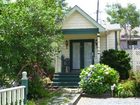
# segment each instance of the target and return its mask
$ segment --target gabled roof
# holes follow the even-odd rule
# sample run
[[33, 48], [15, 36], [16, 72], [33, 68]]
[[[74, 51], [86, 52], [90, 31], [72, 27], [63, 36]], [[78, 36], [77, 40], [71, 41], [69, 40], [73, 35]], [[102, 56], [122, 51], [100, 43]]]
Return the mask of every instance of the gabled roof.
[[84, 11], [79, 7], [78, 7], [76, 4], [64, 18], [64, 20], [71, 15], [76, 11], [78, 12], [86, 19], [92, 24], [98, 28], [99, 28], [99, 32], [105, 32], [106, 31], [104, 27], [98, 23], [90, 16]]

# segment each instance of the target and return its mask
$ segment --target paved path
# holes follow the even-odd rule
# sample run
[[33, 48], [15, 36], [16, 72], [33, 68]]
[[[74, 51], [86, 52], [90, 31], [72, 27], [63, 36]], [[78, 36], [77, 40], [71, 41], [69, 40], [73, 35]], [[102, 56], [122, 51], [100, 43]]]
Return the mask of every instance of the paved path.
[[92, 98], [82, 97], [77, 104], [78, 105], [140, 105], [140, 98]]

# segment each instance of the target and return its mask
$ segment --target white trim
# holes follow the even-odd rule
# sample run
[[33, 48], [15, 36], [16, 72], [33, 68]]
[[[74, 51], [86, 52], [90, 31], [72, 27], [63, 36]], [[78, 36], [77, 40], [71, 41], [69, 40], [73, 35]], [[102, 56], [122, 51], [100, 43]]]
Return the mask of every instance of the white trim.
[[25, 88], [25, 86], [17, 86], [19, 87], [15, 87], [4, 89], [0, 90], [0, 94], [2, 92], [14, 90]]

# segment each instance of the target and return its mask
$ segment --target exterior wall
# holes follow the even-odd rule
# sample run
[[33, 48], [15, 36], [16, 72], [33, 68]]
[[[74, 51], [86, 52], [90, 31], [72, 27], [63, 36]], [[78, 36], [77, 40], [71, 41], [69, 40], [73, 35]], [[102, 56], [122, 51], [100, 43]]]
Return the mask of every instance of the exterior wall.
[[140, 49], [140, 40], [138, 40], [137, 44], [137, 48]]
[[[107, 34], [107, 49], [116, 49], [116, 46], [119, 50], [120, 48], [120, 33], [121, 32], [117, 31], [116, 32], [117, 37], [115, 37], [115, 31], [109, 31], [105, 34]], [[116, 40], [116, 38], [117, 38], [117, 39]]]
[[115, 49], [115, 35], [114, 31], [112, 32], [113, 31], [107, 33], [107, 49]]
[[91, 23], [83, 16], [78, 12], [75, 11], [74, 13], [65, 20], [64, 19], [63, 26], [62, 28], [65, 29], [75, 29], [88, 28], [96, 28], [96, 26], [95, 26]]
[[70, 58], [69, 55], [70, 55], [69, 52], [70, 52], [69, 49], [70, 51], [69, 45], [69, 41], [68, 44], [67, 49], [65, 43], [66, 42], [64, 42], [61, 47], [61, 51], [57, 57], [56, 57], [55, 70], [56, 73], [61, 72], [61, 58], [62, 54], [65, 58]]
[[55, 61], [55, 73], [57, 73], [61, 72], [61, 53], [57, 55]]
[[[101, 33], [100, 36], [100, 45], [101, 55], [103, 51], [109, 49], [115, 49], [115, 31], [110, 31], [112, 32], [107, 33], [109, 34], [105, 33]], [[97, 36], [95, 35], [65, 35], [64, 38], [66, 40], [69, 42], [69, 40], [75, 40], [79, 39], [77, 40], [84, 39], [95, 39], [94, 48], [95, 48], [94, 51], [95, 51], [94, 58], [94, 63], [95, 63], [99, 62], [97, 60], [97, 40], [96, 42]], [[69, 58], [70, 54], [69, 55], [70, 50], [69, 45], [71, 43], [68, 43], [68, 47], [66, 49], [65, 43], [66, 42], [64, 42], [61, 47], [62, 49], [61, 48], [61, 53], [59, 55], [56, 60], [56, 66], [55, 64], [56, 68], [56, 72], [61, 72], [61, 55], [64, 55], [65, 58]], [[119, 32], [117, 32], [117, 37], [118, 43], [117, 41], [118, 45], [119, 47], [119, 37], [120, 39], [119, 34]]]
[[[106, 50], [111, 49], [115, 49], [115, 31], [111, 31], [110, 33], [101, 33], [100, 36], [100, 53], [101, 55], [103, 51]], [[97, 47], [95, 43], [95, 59], [94, 60], [96, 64], [97, 62]], [[117, 41], [118, 47], [117, 45], [118, 49], [120, 49], [119, 40], [119, 32], [117, 32], [117, 39], [118, 43]]]
[[107, 49], [107, 35], [105, 34], [102, 35], [101, 33], [100, 42], [101, 42], [100, 45], [101, 51], [100, 49], [101, 53], [105, 50]]
[[[100, 39], [100, 49], [101, 53], [100, 53], [101, 55], [103, 51], [106, 50], [107, 47], [105, 46], [107, 45], [106, 36], [105, 34], [101, 34]], [[95, 52], [94, 63], [98, 63], [97, 54], [97, 43], [96, 41], [94, 45], [95, 45], [94, 49], [95, 47]]]
[[121, 40], [120, 45], [122, 50], [123, 49], [127, 49], [127, 41], [125, 40]]

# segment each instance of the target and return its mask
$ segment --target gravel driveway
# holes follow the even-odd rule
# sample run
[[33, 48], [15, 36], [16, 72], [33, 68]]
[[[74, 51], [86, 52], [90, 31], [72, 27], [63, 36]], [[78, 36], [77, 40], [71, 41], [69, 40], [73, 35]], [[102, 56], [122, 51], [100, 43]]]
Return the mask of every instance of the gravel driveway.
[[82, 97], [77, 104], [78, 105], [140, 105], [140, 98], [92, 98]]

